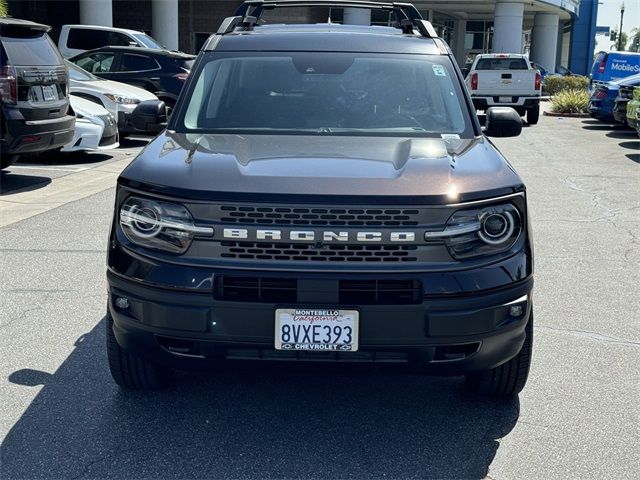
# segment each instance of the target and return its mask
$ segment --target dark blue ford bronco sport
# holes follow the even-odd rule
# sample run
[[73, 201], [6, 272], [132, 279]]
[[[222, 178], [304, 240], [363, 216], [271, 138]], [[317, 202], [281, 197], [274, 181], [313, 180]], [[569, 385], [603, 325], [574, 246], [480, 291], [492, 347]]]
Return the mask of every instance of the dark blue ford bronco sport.
[[[108, 254], [109, 301], [106, 326], [109, 364], [116, 383], [127, 388], [156, 388], [165, 384], [172, 370], [230, 360], [269, 361], [407, 363], [431, 373], [466, 376], [467, 386], [475, 392], [499, 395], [517, 394], [525, 385], [531, 360], [533, 263], [530, 228], [524, 183], [486, 136], [517, 136], [521, 131], [521, 118], [510, 108], [490, 108], [482, 128], [450, 49], [411, 4], [353, 1], [247, 1], [204, 45], [168, 124], [119, 177]], [[362, 8], [389, 19], [388, 26], [327, 24], [299, 25], [265, 25], [263, 14], [278, 7]], [[150, 117], [162, 108], [152, 102], [147, 106]]]

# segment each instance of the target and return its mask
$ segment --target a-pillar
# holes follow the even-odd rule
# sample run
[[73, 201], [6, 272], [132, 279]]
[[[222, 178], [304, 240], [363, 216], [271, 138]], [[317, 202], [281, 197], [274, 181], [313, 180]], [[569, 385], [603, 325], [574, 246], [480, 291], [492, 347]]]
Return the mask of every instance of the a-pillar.
[[524, 3], [515, 1], [504, 1], [498, 0], [495, 7], [493, 40], [491, 49], [493, 53], [522, 53], [522, 38], [523, 32], [522, 27], [523, 23]]
[[557, 53], [558, 39], [559, 15], [548, 13], [536, 13], [534, 20], [534, 24], [532, 32], [530, 56], [531, 60], [539, 64], [550, 72], [555, 73]]
[[79, 0], [79, 5], [80, 23], [87, 25], [98, 25], [111, 27], [113, 25], [112, 4], [112, 0]]
[[152, 32], [153, 36], [159, 43], [172, 50], [178, 50], [179, 42], [178, 4], [178, 0], [152, 0]]
[[371, 24], [371, 10], [360, 8], [345, 8], [343, 15], [343, 24], [360, 25], [367, 25], [367, 26]]

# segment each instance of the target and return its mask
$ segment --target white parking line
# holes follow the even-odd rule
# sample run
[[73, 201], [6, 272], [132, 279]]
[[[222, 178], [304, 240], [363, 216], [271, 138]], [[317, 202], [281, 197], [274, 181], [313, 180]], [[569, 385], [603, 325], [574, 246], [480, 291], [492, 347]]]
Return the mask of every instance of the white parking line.
[[10, 170], [19, 169], [52, 171], [71, 172], [80, 172], [88, 169], [92, 167], [80, 167], [78, 168], [60, 167], [42, 166], [36, 165], [12, 165]]

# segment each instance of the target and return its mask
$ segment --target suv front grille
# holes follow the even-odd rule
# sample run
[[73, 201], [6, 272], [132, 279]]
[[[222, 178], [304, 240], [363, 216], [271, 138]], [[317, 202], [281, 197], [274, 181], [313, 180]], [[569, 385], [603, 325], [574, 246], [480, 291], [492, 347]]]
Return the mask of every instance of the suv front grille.
[[325, 226], [379, 226], [383, 227], [390, 226], [415, 226], [419, 224], [419, 217], [420, 211], [416, 209], [400, 209], [338, 208], [313, 208], [237, 206], [225, 205], [221, 207], [224, 216], [220, 219], [224, 223], [260, 224], [269, 225], [302, 225]]
[[[214, 296], [217, 300], [243, 302], [296, 304], [298, 292], [297, 280], [288, 278], [254, 277], [234, 276], [225, 275], [216, 277], [214, 283]], [[422, 302], [423, 292], [421, 282], [416, 280], [388, 280], [365, 279], [361, 280], [339, 280], [337, 285], [339, 303], [345, 305], [389, 305], [418, 304]]]
[[357, 262], [414, 262], [418, 260], [414, 252], [419, 248], [415, 245], [362, 245], [354, 244], [332, 245], [324, 245], [320, 248], [313, 244], [287, 243], [272, 243], [230, 242], [224, 241], [220, 243], [223, 248], [222, 258], [234, 258], [252, 260], [308, 261]]

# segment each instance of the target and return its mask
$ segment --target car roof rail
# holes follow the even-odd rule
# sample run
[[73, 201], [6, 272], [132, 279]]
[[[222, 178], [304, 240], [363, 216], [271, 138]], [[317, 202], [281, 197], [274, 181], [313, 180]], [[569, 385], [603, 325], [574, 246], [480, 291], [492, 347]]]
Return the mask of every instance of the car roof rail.
[[264, 11], [280, 8], [305, 7], [359, 8], [372, 10], [387, 11], [394, 14], [396, 21], [394, 25], [405, 33], [410, 34], [416, 30], [421, 36], [429, 38], [438, 38], [437, 33], [430, 22], [424, 20], [419, 12], [413, 4], [400, 2], [380, 2], [368, 0], [246, 0], [236, 11], [235, 16], [226, 18], [217, 31], [217, 35], [224, 35], [240, 29], [244, 31], [251, 30], [258, 24]]

